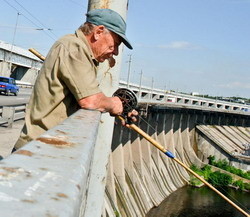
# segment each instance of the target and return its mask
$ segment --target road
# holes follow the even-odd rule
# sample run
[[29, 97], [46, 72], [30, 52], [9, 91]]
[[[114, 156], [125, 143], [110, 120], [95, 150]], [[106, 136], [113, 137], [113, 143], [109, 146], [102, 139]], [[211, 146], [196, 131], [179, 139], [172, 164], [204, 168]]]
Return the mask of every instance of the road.
[[[2, 157], [6, 157], [10, 154], [13, 147], [19, 136], [24, 123], [24, 120], [14, 121], [12, 128], [8, 128], [4, 125], [0, 125], [0, 139], [1, 137], [0, 144], [0, 154]], [[16, 105], [26, 103], [28, 102], [31, 94], [32, 89], [30, 88], [20, 88], [20, 90], [18, 96], [11, 95], [9, 96], [5, 96], [4, 94], [0, 94], [0, 107], [4, 105]]]
[[14, 121], [12, 128], [7, 128], [6, 126], [2, 125], [0, 125], [0, 154], [2, 157], [6, 157], [11, 154], [11, 152], [16, 142], [19, 137], [21, 130], [24, 124], [24, 120]]
[[13, 105], [21, 104], [26, 103], [28, 102], [31, 94], [32, 89], [30, 88], [20, 88], [20, 90], [18, 96], [14, 96], [14, 95], [7, 96], [2, 93], [0, 95], [0, 106]]

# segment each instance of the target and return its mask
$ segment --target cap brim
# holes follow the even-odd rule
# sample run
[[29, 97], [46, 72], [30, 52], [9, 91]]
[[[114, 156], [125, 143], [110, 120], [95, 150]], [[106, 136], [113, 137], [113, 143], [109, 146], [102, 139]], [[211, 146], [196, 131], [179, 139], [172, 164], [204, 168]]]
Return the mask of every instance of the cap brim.
[[121, 34], [115, 33], [117, 34], [121, 37], [122, 41], [126, 46], [127, 47], [132, 50], [133, 48], [129, 41], [126, 37], [126, 36]]

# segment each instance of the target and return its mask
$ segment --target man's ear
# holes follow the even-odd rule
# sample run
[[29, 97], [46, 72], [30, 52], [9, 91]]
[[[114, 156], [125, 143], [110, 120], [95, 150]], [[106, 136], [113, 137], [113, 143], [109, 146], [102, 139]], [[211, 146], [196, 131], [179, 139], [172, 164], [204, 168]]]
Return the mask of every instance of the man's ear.
[[104, 32], [105, 27], [103, 25], [99, 25], [98, 27], [97, 25], [94, 31], [94, 35], [93, 35], [95, 40], [97, 41]]

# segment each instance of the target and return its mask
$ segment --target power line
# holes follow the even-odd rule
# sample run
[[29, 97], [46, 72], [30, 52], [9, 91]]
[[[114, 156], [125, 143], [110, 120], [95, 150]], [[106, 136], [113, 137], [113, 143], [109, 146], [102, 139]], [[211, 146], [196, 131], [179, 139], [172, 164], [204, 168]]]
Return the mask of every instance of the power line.
[[[5, 0], [3, 0], [3, 1], [15, 10], [18, 12], [16, 13], [18, 13], [24, 17], [39, 29], [43, 29], [44, 28], [40, 28], [42, 27], [40, 26], [35, 23], [30, 19], [23, 14], [22, 13], [21, 14], [19, 10], [7, 1]], [[43, 31], [44, 33], [54, 41], [56, 39], [50, 35], [45, 31]]]
[[[32, 17], [45, 28], [46, 28], [46, 29], [51, 31], [53, 29], [46, 27], [48, 26], [46, 26], [38, 19], [28, 11], [25, 7], [21, 5], [18, 1], [14, 0], [18, 5], [22, 8]], [[57, 37], [52, 31], [51, 34], [52, 34], [56, 37]]]

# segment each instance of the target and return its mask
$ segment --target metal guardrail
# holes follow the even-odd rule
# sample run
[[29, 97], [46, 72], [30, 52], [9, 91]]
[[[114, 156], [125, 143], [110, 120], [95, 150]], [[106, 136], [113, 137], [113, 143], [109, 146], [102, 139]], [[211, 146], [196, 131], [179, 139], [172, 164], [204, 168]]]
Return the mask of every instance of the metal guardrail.
[[[92, 162], [94, 153], [99, 151], [101, 156], [103, 153], [103, 149], [99, 147], [95, 148], [97, 133], [101, 115], [99, 111], [90, 111], [81, 109], [60, 124], [54, 128], [46, 132], [37, 139], [29, 143], [5, 159], [0, 162], [0, 204], [1, 216], [9, 217], [18, 216], [28, 217], [37, 216], [49, 216], [72, 217], [83, 216], [84, 211], [88, 202], [88, 192], [91, 191], [89, 181], [90, 175], [90, 171], [93, 171], [95, 167], [100, 167], [97, 163]], [[95, 209], [102, 210], [102, 202], [96, 203]], [[102, 184], [104, 189], [105, 183]]]
[[16, 85], [22, 88], [33, 88], [34, 85], [29, 82], [19, 81], [21, 80], [16, 80]]
[[0, 124], [7, 124], [7, 127], [12, 127], [13, 122], [20, 119], [24, 119], [25, 115], [26, 105], [25, 103], [22, 104], [10, 106], [1, 106], [0, 109]]

